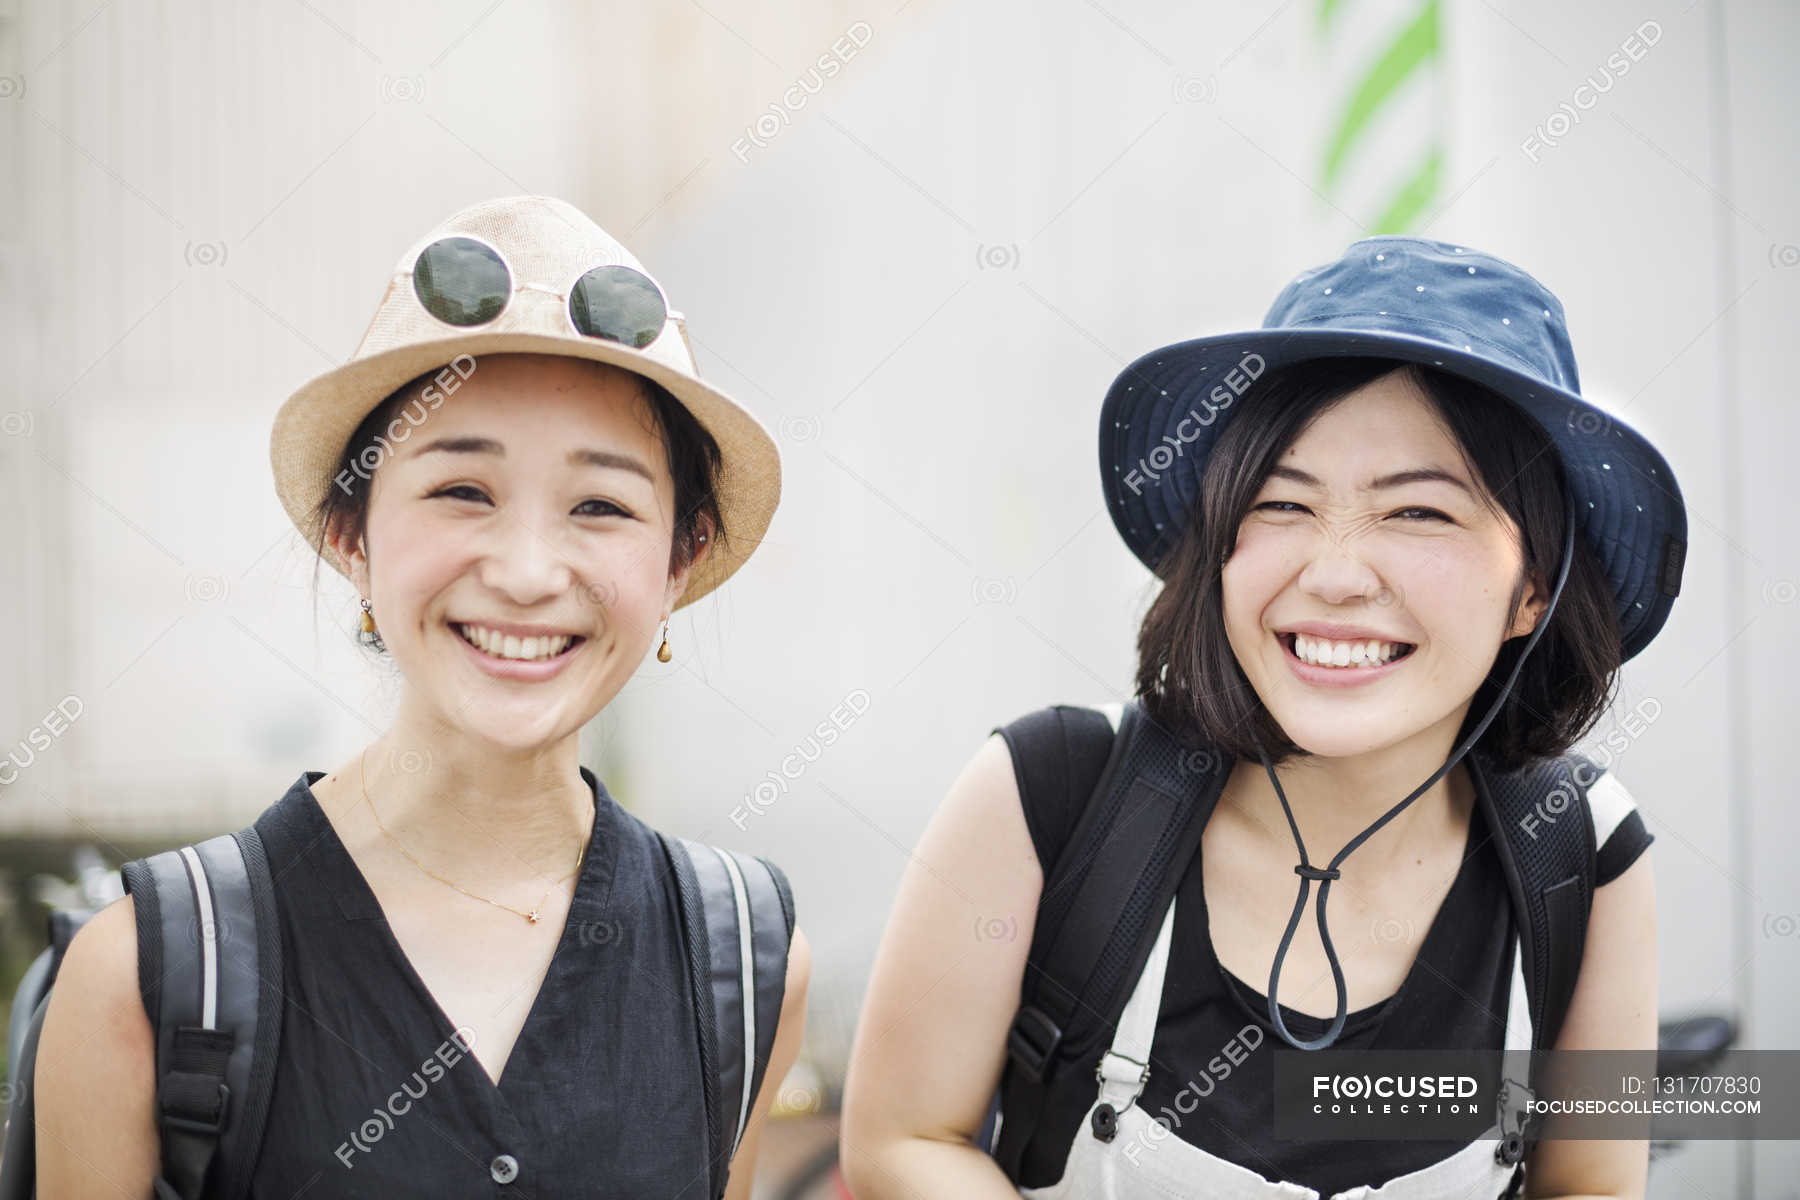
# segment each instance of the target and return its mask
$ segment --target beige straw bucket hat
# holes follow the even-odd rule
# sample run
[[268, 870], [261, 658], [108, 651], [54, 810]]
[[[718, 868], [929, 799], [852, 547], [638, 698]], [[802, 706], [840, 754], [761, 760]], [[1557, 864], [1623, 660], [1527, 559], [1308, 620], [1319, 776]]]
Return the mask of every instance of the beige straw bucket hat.
[[[400, 259], [368, 329], [349, 362], [306, 383], [283, 403], [274, 420], [270, 450], [276, 489], [286, 512], [302, 534], [341, 575], [349, 570], [328, 545], [321, 545], [311, 520], [332, 482], [348, 440], [367, 415], [402, 383], [461, 358], [512, 352], [557, 354], [612, 364], [649, 378], [667, 389], [717, 441], [723, 458], [717, 498], [728, 538], [708, 547], [676, 608], [695, 602], [732, 575], [760, 543], [781, 493], [779, 451], [767, 430], [747, 409], [698, 376], [680, 312], [670, 311], [657, 287], [630, 252], [577, 208], [557, 198], [527, 195], [490, 200], [455, 213], [410, 247]], [[640, 319], [640, 332], [615, 341], [620, 320]], [[472, 279], [489, 284], [485, 305], [466, 293]], [[598, 336], [577, 331], [577, 314], [588, 326], [612, 329]]]

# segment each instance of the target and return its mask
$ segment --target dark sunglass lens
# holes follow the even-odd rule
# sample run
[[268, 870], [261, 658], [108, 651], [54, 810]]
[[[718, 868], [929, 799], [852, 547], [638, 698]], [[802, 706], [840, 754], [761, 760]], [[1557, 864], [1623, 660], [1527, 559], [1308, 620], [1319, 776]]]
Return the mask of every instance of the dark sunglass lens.
[[614, 265], [594, 268], [580, 278], [572, 291], [569, 302], [571, 319], [583, 334], [615, 341], [638, 348], [649, 345], [661, 333], [667, 319], [666, 305], [660, 290], [644, 275], [628, 267]]
[[415, 291], [421, 303], [434, 317], [454, 326], [471, 326], [490, 321], [501, 313], [512, 294], [512, 281], [506, 264], [492, 248], [471, 238], [450, 236], [432, 243], [421, 253], [412, 273]]

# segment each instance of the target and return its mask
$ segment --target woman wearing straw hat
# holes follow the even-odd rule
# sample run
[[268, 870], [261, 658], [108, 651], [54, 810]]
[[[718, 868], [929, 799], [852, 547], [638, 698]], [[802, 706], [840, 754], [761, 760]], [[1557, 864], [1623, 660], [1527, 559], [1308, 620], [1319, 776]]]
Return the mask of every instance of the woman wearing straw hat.
[[[1115, 528], [1163, 585], [1139, 628], [1135, 702], [1104, 716], [1083, 705], [1053, 705], [996, 729], [950, 788], [904, 879], [875, 968], [846, 1092], [842, 1158], [863, 1200], [919, 1195], [1285, 1200], [1503, 1195], [1643, 1195], [1647, 1154], [1643, 1140], [1300, 1140], [1275, 1129], [1272, 1059], [1277, 1049], [1520, 1051], [1555, 1027], [1554, 1049], [1655, 1050], [1655, 901], [1644, 824], [1611, 770], [1585, 788], [1584, 814], [1556, 825], [1585, 858], [1592, 899], [1565, 1014], [1534, 1028], [1544, 993], [1531, 992], [1511, 896], [1517, 838], [1496, 789], [1561, 757], [1608, 709], [1619, 667], [1658, 633], [1678, 588], [1686, 531], [1681, 495], [1665, 460], [1645, 438], [1581, 399], [1560, 303], [1538, 281], [1497, 257], [1433, 240], [1369, 238], [1283, 289], [1259, 330], [1190, 340], [1147, 353], [1117, 377], [1100, 412], [1100, 472]], [[1155, 854], [1168, 857], [1166, 901], [1138, 918], [1154, 941], [1113, 947], [1092, 903]], [[1131, 762], [1122, 708], [1133, 729], [1168, 733], [1166, 763], [1108, 784], [1101, 773]], [[1058, 974], [1071, 928], [1103, 944], [1087, 977]], [[1032, 1006], [1048, 978], [1114, 1016]], [[1141, 834], [1193, 828], [1187, 859]], [[1004, 1077], [997, 1135], [977, 1135]], [[1135, 815], [1162, 808], [1172, 823], [1144, 825]], [[995, 935], [969, 946], [970, 918]], [[1317, 929], [1302, 919], [1315, 882]], [[1111, 968], [1117, 985], [1079, 991]]]
[[[716, 850], [739, 895], [776, 896], [787, 925], [740, 937], [745, 982], [755, 957], [760, 1028], [745, 1017], [742, 1062], [689, 985], [708, 974], [683, 940], [684, 877], [657, 833], [621, 807], [577, 757], [579, 730], [619, 693], [652, 646], [669, 662], [668, 616], [722, 584], [758, 545], [778, 501], [778, 451], [757, 419], [697, 375], [681, 319], [628, 250], [562, 200], [522, 195], [459, 211], [407, 251], [352, 361], [296, 391], [275, 418], [271, 456], [282, 505], [316, 550], [360, 592], [364, 641], [396, 664], [404, 685], [393, 726], [331, 773], [307, 771], [255, 822], [275, 884], [282, 952], [280, 1050], [248, 1195], [382, 1195], [707, 1196], [728, 1148], [730, 1198], [748, 1198], [760, 1129], [801, 1038], [809, 958], [782, 872], [764, 860]], [[93, 917], [68, 952], [39, 1045], [39, 1195], [147, 1194], [159, 1167], [155, 1048], [142, 1003], [131, 896]], [[718, 1096], [701, 1040], [743, 1083], [742, 1095]], [[737, 1121], [735, 1138], [709, 1143], [712, 1110]]]

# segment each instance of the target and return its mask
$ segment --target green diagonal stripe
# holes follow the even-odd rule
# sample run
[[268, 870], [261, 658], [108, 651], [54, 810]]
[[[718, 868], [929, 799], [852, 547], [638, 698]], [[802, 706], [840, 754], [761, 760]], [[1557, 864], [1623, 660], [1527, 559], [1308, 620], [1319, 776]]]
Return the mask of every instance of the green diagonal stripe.
[[1411, 231], [1411, 225], [1436, 195], [1439, 186], [1443, 157], [1441, 147], [1434, 146], [1414, 174], [1400, 189], [1371, 231], [1374, 235], [1405, 233]]
[[1366, 129], [1373, 116], [1415, 69], [1439, 50], [1439, 0], [1427, 0], [1410, 26], [1399, 35], [1361, 81], [1332, 138], [1326, 156], [1322, 179], [1323, 188], [1329, 192], [1343, 166], [1347, 150]]

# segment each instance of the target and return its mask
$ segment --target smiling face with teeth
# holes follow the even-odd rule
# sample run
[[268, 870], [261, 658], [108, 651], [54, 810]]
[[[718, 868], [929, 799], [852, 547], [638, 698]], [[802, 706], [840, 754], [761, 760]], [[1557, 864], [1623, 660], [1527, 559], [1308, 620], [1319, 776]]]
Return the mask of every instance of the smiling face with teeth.
[[1505, 639], [1529, 634], [1544, 607], [1544, 594], [1525, 585], [1517, 612], [1509, 611], [1521, 585], [1523, 557], [1517, 528], [1503, 509], [1486, 497], [1455, 437], [1407, 375], [1395, 372], [1373, 379], [1322, 410], [1281, 455], [1249, 505], [1221, 577], [1225, 631], [1236, 660], [1264, 705], [1293, 742], [1310, 754], [1335, 757], [1371, 752], [1420, 735], [1452, 740]]
[[507, 354], [484, 357], [462, 387], [424, 415], [373, 474], [362, 540], [335, 539], [359, 590], [370, 597], [383, 641], [407, 682], [399, 722], [415, 721], [519, 751], [570, 737], [614, 697], [643, 660], [660, 623], [683, 593], [693, 563], [670, 569], [675, 489], [659, 424], [635, 375], [601, 364], [560, 356]]

